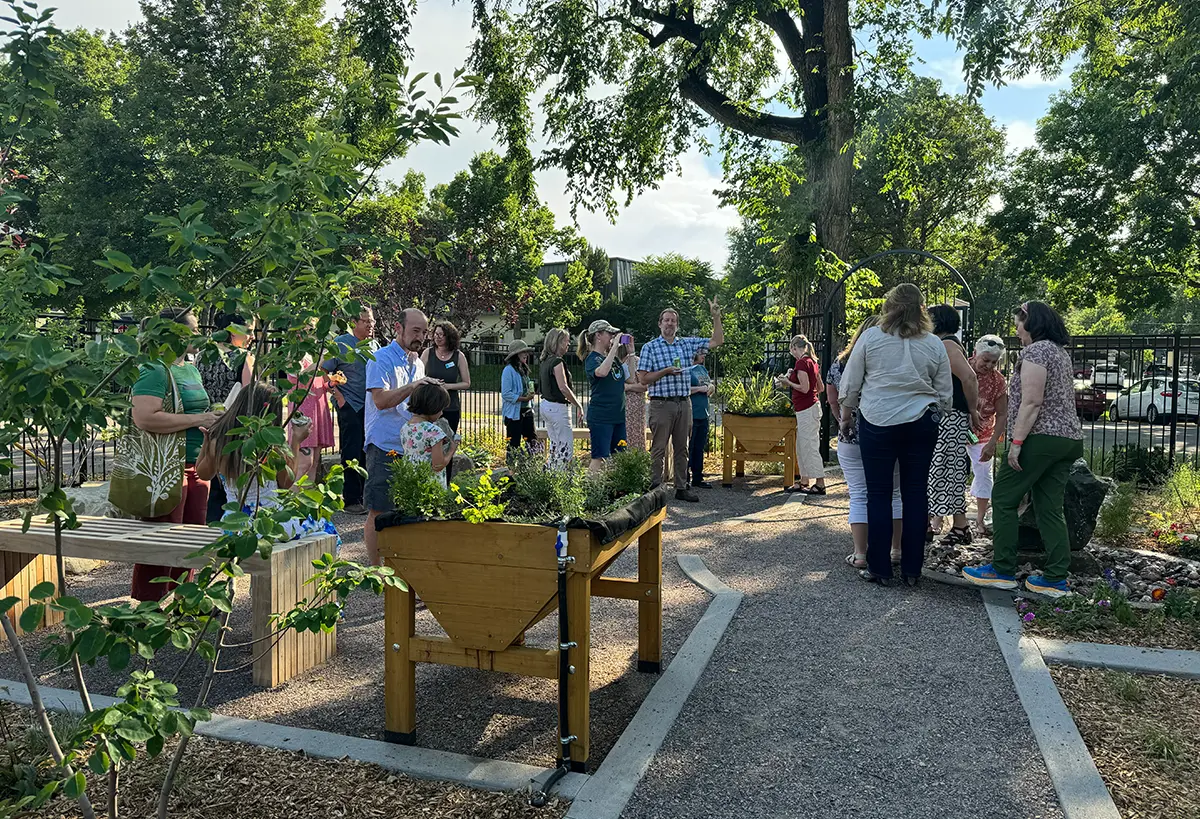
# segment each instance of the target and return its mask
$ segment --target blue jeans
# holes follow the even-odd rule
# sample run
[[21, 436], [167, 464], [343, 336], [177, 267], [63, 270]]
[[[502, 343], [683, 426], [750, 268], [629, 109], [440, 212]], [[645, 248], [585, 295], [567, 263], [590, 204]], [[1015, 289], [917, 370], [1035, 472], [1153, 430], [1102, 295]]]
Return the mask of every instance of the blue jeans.
[[596, 422], [589, 422], [591, 449], [591, 458], [596, 459], [608, 459], [615, 452], [625, 449], [626, 433], [626, 426], [624, 422], [611, 424]]
[[708, 417], [702, 418], [693, 418], [689, 449], [689, 463], [692, 485], [702, 482], [704, 458], [708, 439], [710, 424]]
[[927, 487], [929, 472], [938, 432], [938, 425], [931, 409], [916, 421], [892, 426], [876, 426], [859, 416], [858, 435], [867, 488], [868, 547], [867, 560], [870, 571], [877, 576], [889, 578], [893, 575], [891, 560], [893, 472], [898, 461], [903, 512], [901, 574], [906, 577], [919, 577], [922, 569], [929, 512]]

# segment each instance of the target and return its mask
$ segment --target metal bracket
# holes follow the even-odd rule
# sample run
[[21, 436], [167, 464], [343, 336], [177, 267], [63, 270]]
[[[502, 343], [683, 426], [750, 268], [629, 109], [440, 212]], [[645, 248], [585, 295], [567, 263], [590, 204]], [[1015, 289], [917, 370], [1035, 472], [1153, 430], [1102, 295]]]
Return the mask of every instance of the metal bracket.
[[573, 641], [564, 643], [560, 643], [559, 646], [560, 650], [565, 650], [577, 647], [577, 642]]
[[570, 744], [570, 743], [578, 740], [578, 737], [574, 735], [571, 735], [566, 737], [560, 738], [561, 744], [565, 746]]

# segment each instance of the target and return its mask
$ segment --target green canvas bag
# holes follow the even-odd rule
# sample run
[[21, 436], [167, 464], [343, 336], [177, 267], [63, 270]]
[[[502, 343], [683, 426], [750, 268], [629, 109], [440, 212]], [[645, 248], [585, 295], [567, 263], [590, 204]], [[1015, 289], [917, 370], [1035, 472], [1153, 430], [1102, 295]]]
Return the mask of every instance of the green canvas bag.
[[[109, 500], [114, 506], [131, 515], [142, 518], [160, 517], [171, 513], [182, 502], [186, 449], [186, 431], [166, 434], [152, 433], [136, 427], [132, 422], [132, 405], [125, 432], [117, 439], [115, 456], [110, 477]], [[164, 400], [163, 411], [179, 414], [183, 406], [177, 385], [169, 367], [164, 367], [170, 388]]]

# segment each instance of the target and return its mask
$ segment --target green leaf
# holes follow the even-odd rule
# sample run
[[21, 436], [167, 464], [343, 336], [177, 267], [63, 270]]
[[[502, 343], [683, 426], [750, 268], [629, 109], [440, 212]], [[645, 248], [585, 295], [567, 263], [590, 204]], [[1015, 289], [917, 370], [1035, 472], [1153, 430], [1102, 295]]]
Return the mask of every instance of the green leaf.
[[107, 754], [102, 751], [98, 750], [91, 755], [88, 761], [88, 768], [98, 775], [105, 775], [108, 769], [110, 760]]
[[78, 799], [84, 792], [86, 788], [86, 778], [83, 771], [77, 771], [75, 775], [66, 780], [64, 784], [64, 793], [66, 797], [73, 799]]
[[133, 718], [126, 718], [116, 728], [116, 734], [132, 743], [144, 743], [155, 735], [146, 726], [142, 720]]
[[21, 597], [9, 596], [0, 601], [0, 615], [7, 613], [12, 607], [22, 601]]
[[108, 664], [111, 670], [116, 671], [120, 671], [127, 667], [130, 661], [131, 653], [129, 645], [123, 642], [119, 642], [113, 646], [112, 650], [108, 653]]
[[30, 592], [30, 598], [36, 600], [42, 600], [50, 597], [56, 592], [56, 585], [52, 582], [47, 581], [37, 584]]
[[44, 613], [45, 605], [40, 603], [28, 606], [22, 613], [19, 620], [19, 624], [21, 629], [26, 632], [33, 632], [41, 625]]
[[104, 713], [104, 723], [109, 726], [114, 726], [120, 723], [124, 717], [123, 712], [117, 708], [111, 708]]
[[146, 753], [152, 758], [157, 757], [162, 751], [164, 744], [164, 739], [160, 736], [152, 736], [146, 743]]
[[107, 641], [107, 635], [104, 630], [98, 627], [90, 627], [80, 636], [77, 651], [81, 662], [89, 662], [99, 655]]

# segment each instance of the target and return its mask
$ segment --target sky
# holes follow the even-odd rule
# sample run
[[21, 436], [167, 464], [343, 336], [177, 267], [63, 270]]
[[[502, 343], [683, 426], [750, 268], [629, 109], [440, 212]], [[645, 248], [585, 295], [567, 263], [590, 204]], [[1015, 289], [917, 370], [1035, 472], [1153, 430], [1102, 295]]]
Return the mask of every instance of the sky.
[[[615, 257], [641, 259], [654, 254], [676, 252], [710, 261], [717, 272], [723, 269], [727, 256], [726, 231], [738, 223], [736, 212], [719, 206], [713, 191], [721, 186], [720, 157], [691, 151], [680, 158], [681, 172], [663, 180], [656, 189], [644, 193], [622, 210], [613, 224], [602, 214], [578, 213], [577, 227], [583, 236]], [[465, 63], [472, 36], [470, 4], [445, 0], [424, 0], [412, 25], [413, 71], [440, 72], [446, 76]], [[1052, 94], [1068, 86], [1066, 73], [1054, 78], [1029, 77], [1001, 88], [987, 88], [980, 99], [985, 111], [1006, 129], [1010, 151], [1033, 146], [1036, 122], [1047, 109]], [[449, 145], [421, 145], [385, 169], [383, 176], [399, 180], [411, 167], [423, 173], [430, 185], [449, 181], [477, 153], [498, 147], [492, 130], [465, 119], [460, 123], [461, 135]], [[58, 0], [56, 20], [60, 28], [121, 29], [140, 18], [138, 0]], [[924, 41], [916, 53], [924, 62], [917, 72], [940, 79], [946, 92], [964, 92], [960, 58], [947, 41]], [[538, 195], [555, 212], [561, 225], [571, 221], [569, 197], [564, 189], [565, 175], [552, 169], [538, 173]]]

